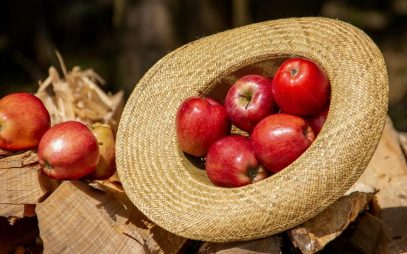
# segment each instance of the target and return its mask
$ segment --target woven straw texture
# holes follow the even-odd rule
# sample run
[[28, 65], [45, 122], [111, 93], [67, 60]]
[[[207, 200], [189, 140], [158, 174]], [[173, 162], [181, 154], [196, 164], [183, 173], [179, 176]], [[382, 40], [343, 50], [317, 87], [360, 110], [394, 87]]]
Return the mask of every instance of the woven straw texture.
[[[344, 194], [363, 172], [379, 141], [386, 117], [388, 98], [388, 84], [386, 68], [381, 52], [364, 32], [346, 23], [336, 20], [315, 17], [283, 19], [255, 24], [227, 31], [197, 40], [170, 53], [154, 65], [136, 86], [127, 103], [120, 123], [117, 138], [117, 169], [125, 190], [132, 202], [149, 218], [160, 226], [176, 234], [189, 238], [216, 242], [260, 238], [286, 230], [313, 217]], [[253, 185], [237, 188], [223, 188], [212, 186], [204, 171], [197, 168], [185, 157], [178, 147], [175, 131], [175, 117], [178, 106], [187, 97], [203, 93], [222, 100], [231, 84], [236, 78], [249, 73], [272, 74], [283, 60], [293, 56], [300, 56], [318, 63], [326, 72], [331, 82], [331, 103], [328, 118], [321, 132], [308, 150], [285, 170]]]

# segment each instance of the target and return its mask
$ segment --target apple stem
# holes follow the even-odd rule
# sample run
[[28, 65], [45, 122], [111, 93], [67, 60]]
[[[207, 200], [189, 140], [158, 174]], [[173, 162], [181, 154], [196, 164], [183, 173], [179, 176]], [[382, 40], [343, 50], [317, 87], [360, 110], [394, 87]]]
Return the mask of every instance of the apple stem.
[[243, 94], [239, 94], [239, 97], [242, 98], [246, 99], [247, 102], [245, 106], [245, 109], [247, 109], [249, 105], [252, 98], [252, 96]]
[[252, 182], [257, 175], [259, 170], [259, 168], [250, 168], [248, 172], [248, 175], [251, 180]]
[[51, 172], [53, 168], [51, 164], [46, 160], [44, 161], [44, 165], [43, 169], [49, 172]]
[[295, 76], [298, 72], [298, 70], [296, 69], [292, 69], [291, 72], [291, 76]]
[[307, 136], [309, 131], [308, 128], [303, 128], [303, 134], [306, 138]]

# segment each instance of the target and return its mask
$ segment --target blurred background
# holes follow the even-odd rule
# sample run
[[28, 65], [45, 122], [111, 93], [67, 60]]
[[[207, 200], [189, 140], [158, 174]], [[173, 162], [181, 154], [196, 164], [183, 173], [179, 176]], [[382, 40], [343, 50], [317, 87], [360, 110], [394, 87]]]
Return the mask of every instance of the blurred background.
[[383, 52], [388, 69], [390, 85], [390, 108], [389, 113], [399, 131], [407, 131], [407, 0], [361, 0], [357, 1], [343, 0], [301, 0], [279, 1], [243, 0], [93, 0], [82, 1], [68, 0], [63, 1], [39, 0], [3, 0], [0, 10], [0, 74], [1, 96], [11, 92], [20, 91], [35, 92], [39, 81], [48, 77], [48, 68], [52, 65], [60, 68], [55, 53], [56, 48], [62, 54], [68, 69], [78, 65], [82, 68], [92, 68], [106, 80], [105, 90], [116, 91], [123, 89], [128, 96], [140, 78], [156, 61], [169, 52], [186, 43], [211, 34], [251, 23], [286, 17], [313, 16], [322, 16], [336, 18], [350, 23], [362, 29], [370, 35]]

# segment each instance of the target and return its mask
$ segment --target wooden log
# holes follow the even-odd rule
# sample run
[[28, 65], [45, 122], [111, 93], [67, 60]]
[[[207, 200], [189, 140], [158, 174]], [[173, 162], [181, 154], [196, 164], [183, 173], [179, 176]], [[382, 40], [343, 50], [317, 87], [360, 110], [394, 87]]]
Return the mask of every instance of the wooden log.
[[325, 245], [334, 239], [342, 233], [352, 221], [354, 221], [360, 212], [364, 210], [372, 198], [373, 194], [355, 192], [347, 196], [343, 197], [316, 216], [308, 221], [296, 227], [289, 231], [289, 235], [295, 247], [299, 248], [303, 254], [308, 254], [315, 253], [323, 249]]
[[200, 254], [218, 253], [219, 254], [261, 254], [265, 253], [272, 254], [278, 254], [282, 253], [280, 248], [282, 240], [280, 236], [273, 236], [271, 237], [250, 241], [238, 242], [220, 243], [216, 243], [206, 242], [202, 244], [197, 253]]
[[400, 253], [407, 252], [407, 169], [406, 158], [399, 141], [399, 136], [392, 124], [390, 119], [388, 119], [381, 140], [375, 153], [371, 161], [365, 171], [357, 182], [358, 185], [370, 186], [378, 191], [375, 195], [373, 201], [373, 208], [374, 214], [380, 218], [383, 224], [383, 228], [385, 233], [389, 239], [388, 243], [386, 242], [378, 243], [378, 246], [386, 246], [386, 253]]
[[35, 212], [35, 205], [33, 204], [16, 204], [18, 205], [12, 204], [0, 204], [0, 216], [8, 218], [15, 218], [32, 217], [36, 215]]
[[141, 212], [137, 210], [124, 193], [114, 189], [101, 191], [96, 190], [85, 183], [77, 181], [64, 181], [55, 192], [42, 203], [37, 205], [37, 213], [41, 235], [44, 242], [44, 253], [144, 253], [145, 251], [155, 253], [177, 253], [187, 240], [160, 229], [149, 221]]
[[21, 217], [24, 213], [26, 209], [24, 205], [29, 204], [35, 204], [41, 201], [55, 189], [57, 185], [56, 181], [49, 178], [42, 173], [40, 166], [37, 161], [37, 154], [33, 151], [28, 151], [10, 155], [1, 159], [0, 160], [0, 216], [6, 216]]
[[399, 137], [399, 141], [402, 149], [406, 157], [407, 155], [407, 132], [400, 132], [398, 133]]
[[364, 254], [372, 254], [385, 253], [389, 240], [383, 228], [383, 223], [378, 217], [374, 216], [369, 213], [365, 213], [358, 218], [356, 229], [350, 238], [350, 243], [357, 249]]
[[387, 247], [387, 253], [407, 253], [407, 174], [396, 178], [392, 178], [392, 179], [388, 186], [384, 187], [378, 192], [373, 201], [373, 208], [374, 214], [380, 218], [383, 222], [384, 231], [390, 239], [390, 241]]
[[398, 135], [390, 119], [388, 118], [383, 132], [382, 137], [374, 154], [366, 169], [356, 183], [356, 185], [366, 185], [378, 190], [388, 186], [393, 179], [407, 174], [406, 159], [399, 142]]
[[[117, 218], [117, 228], [123, 233], [129, 235], [135, 230], [137, 235], [141, 236], [145, 248], [152, 253], [178, 253], [186, 246], [190, 245], [191, 240], [177, 236], [165, 230], [152, 222], [134, 206], [125, 193], [121, 185], [116, 182], [112, 182], [108, 181], [92, 181], [91, 186], [104, 192], [107, 194], [112, 196], [126, 208], [129, 213], [125, 216]], [[129, 225], [130, 221], [135, 227]]]
[[126, 216], [126, 211], [122, 211], [119, 203], [112, 204], [113, 198], [109, 195], [92, 189], [84, 183], [77, 181], [65, 181], [60, 185], [56, 191], [43, 202], [37, 205], [37, 213], [40, 231], [40, 235], [44, 243], [44, 253], [144, 253], [144, 249], [142, 245], [141, 238], [137, 235], [132, 233], [128, 235], [121, 233], [115, 226], [115, 222], [118, 217]]

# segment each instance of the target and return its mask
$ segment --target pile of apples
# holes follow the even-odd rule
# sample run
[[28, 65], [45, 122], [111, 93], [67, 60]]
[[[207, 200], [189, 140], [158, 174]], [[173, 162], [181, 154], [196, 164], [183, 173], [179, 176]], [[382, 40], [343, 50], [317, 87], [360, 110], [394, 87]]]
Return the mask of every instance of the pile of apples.
[[[195, 96], [188, 98], [182, 102], [178, 109], [176, 117], [176, 129], [177, 139], [181, 150], [187, 154], [197, 157], [204, 158], [206, 171], [209, 178], [214, 185], [222, 187], [239, 187], [259, 181], [284, 169], [299, 157], [311, 144], [320, 131], [328, 114], [330, 98], [330, 83], [324, 71], [311, 61], [300, 58], [292, 58], [283, 62], [272, 79], [259, 75], [248, 75], [240, 78], [232, 85], [227, 94], [223, 105], [211, 98], [206, 98]], [[231, 124], [248, 133], [248, 137], [241, 135], [231, 134]]]
[[90, 180], [103, 180], [109, 178], [114, 174], [116, 169], [114, 156], [115, 150], [114, 134], [110, 126], [98, 123], [88, 126], [76, 121], [67, 121], [51, 127], [50, 115], [46, 108], [40, 99], [29, 93], [12, 93], [0, 99], [0, 148], [5, 150], [14, 151], [20, 151], [32, 149], [38, 149], [38, 160], [43, 172], [50, 177], [59, 180], [71, 180], [83, 178]]

